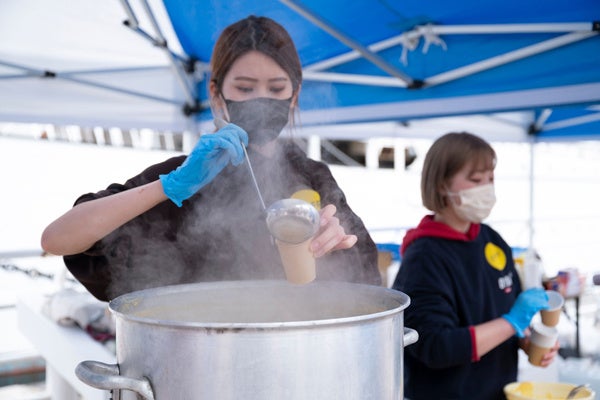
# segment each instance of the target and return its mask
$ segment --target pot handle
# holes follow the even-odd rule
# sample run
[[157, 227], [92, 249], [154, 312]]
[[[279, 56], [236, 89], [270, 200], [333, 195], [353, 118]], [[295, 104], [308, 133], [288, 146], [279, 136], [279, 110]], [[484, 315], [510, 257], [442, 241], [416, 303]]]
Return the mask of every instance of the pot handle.
[[403, 343], [405, 347], [414, 343], [418, 341], [419, 335], [417, 331], [413, 329], [405, 327], [404, 328]]
[[107, 364], [96, 361], [87, 360], [79, 363], [75, 370], [76, 376], [83, 382], [98, 389], [109, 390], [117, 389], [134, 391], [148, 400], [154, 400], [154, 395], [149, 380], [144, 378], [137, 379], [121, 376], [119, 370], [118, 364]]

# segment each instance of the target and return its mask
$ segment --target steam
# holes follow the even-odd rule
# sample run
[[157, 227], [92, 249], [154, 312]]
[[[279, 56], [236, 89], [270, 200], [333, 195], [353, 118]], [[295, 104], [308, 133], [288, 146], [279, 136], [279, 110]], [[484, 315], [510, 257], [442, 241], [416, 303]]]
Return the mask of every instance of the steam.
[[[112, 282], [109, 292], [112, 297], [134, 290], [183, 283], [206, 281], [286, 279], [277, 248], [267, 228], [266, 217], [246, 163], [237, 166], [229, 165], [209, 184], [204, 187], [178, 210], [168, 202], [159, 205], [113, 233], [119, 238], [107, 253], [108, 262], [111, 266]], [[260, 148], [248, 147], [248, 155], [266, 206], [278, 200], [290, 197], [295, 191], [309, 188], [320, 193], [324, 206], [332, 202], [345, 205], [344, 193], [337, 189], [331, 176], [324, 180], [332, 183], [324, 187], [314, 187], [316, 180], [312, 175], [317, 171], [308, 171], [309, 166], [299, 158], [290, 163], [290, 156], [297, 157], [300, 150], [293, 152], [286, 151], [285, 139], [281, 139]], [[356, 246], [351, 250], [335, 252], [317, 259], [317, 279], [357, 282], [372, 280], [372, 272], [365, 272], [367, 259]], [[348, 233], [356, 234], [362, 228], [360, 220], [352, 222], [358, 226], [350, 226], [351, 217], [338, 210], [338, 217]], [[359, 236], [359, 242], [369, 240]]]
[[[143, 303], [136, 304], [134, 310], [127, 309], [139, 317], [163, 321], [210, 324], [215, 323], [243, 323], [248, 324], [297, 322], [301, 321], [330, 320], [368, 315], [390, 310], [401, 310], [407, 305], [401, 294], [392, 292], [385, 293], [366, 287], [360, 287], [332, 282], [320, 282], [315, 284], [298, 286], [290, 285], [283, 282], [263, 282], [255, 281], [241, 283], [237, 285], [213, 285], [209, 290], [199, 291], [192, 288], [178, 291], [159, 291], [158, 295], [145, 298]], [[332, 301], [333, 293], [336, 297], [336, 301]], [[279, 330], [281, 325], [272, 329]]]

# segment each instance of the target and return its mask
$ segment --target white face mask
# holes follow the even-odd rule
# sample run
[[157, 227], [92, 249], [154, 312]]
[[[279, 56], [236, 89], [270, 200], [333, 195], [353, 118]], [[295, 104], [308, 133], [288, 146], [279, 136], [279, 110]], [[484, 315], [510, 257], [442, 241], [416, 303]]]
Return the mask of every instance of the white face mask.
[[[494, 186], [491, 182], [490, 184], [488, 184], [477, 186], [454, 193], [452, 192], [448, 192], [449, 197], [452, 199], [452, 205], [457, 215], [464, 220], [474, 223], [479, 223], [488, 217], [496, 201]], [[457, 197], [461, 200], [458, 203], [453, 197]]]

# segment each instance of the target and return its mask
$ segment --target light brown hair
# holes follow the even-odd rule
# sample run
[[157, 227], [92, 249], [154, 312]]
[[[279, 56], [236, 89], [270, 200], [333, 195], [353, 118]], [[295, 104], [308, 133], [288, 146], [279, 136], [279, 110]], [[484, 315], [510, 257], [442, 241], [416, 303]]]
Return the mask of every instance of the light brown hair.
[[466, 132], [460, 133], [449, 133], [440, 137], [432, 144], [425, 157], [421, 178], [421, 195], [423, 205], [428, 209], [435, 212], [439, 212], [446, 207], [445, 194], [444, 192], [450, 184], [451, 179], [470, 162], [473, 169], [494, 169], [496, 162], [496, 154], [491, 145], [481, 138]]

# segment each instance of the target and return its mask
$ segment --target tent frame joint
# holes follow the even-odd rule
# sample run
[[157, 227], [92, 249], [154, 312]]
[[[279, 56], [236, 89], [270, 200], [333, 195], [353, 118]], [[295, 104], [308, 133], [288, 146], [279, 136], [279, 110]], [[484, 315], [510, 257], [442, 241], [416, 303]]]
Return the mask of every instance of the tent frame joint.
[[421, 89], [424, 87], [426, 82], [424, 80], [414, 79], [413, 79], [411, 83], [408, 86], [407, 84], [407, 89]]
[[153, 41], [154, 46], [164, 49], [169, 50], [168, 44], [166, 39], [162, 38]]
[[188, 74], [194, 74], [196, 70], [196, 63], [198, 60], [194, 57], [189, 57], [184, 60], [182, 60], [182, 64], [184, 71]]
[[537, 135], [541, 130], [535, 123], [531, 123], [528, 127], [527, 132], [528, 136], [537, 136]]
[[198, 100], [194, 102], [196, 103], [192, 104], [186, 102], [183, 106], [182, 109], [183, 114], [187, 117], [189, 117], [192, 115], [201, 113], [205, 109]]

